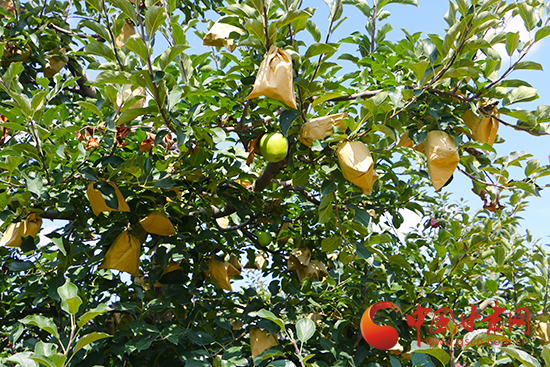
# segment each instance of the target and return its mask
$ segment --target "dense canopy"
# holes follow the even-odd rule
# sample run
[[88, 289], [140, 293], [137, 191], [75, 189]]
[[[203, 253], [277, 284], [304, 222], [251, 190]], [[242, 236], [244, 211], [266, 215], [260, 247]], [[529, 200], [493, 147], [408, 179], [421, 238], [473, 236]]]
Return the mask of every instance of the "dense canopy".
[[[402, 32], [400, 41], [388, 41], [392, 6], [417, 6], [417, 0], [287, 0], [85, 0], [40, 2], [0, 0], [1, 47], [0, 80], [0, 265], [0, 364], [30, 366], [394, 366], [416, 365], [539, 366], [539, 356], [550, 366], [547, 305], [550, 279], [547, 252], [537, 240], [520, 231], [518, 220], [529, 196], [538, 196], [550, 168], [523, 151], [499, 155], [502, 128], [539, 136], [542, 145], [549, 139], [550, 106], [525, 111], [520, 103], [538, 99], [536, 88], [513, 75], [518, 70], [541, 70], [542, 66], [529, 60], [528, 51], [550, 34], [550, 5], [538, 0], [451, 0], [440, 35]], [[446, 340], [487, 340], [487, 317], [506, 307], [501, 317], [507, 321], [522, 307], [528, 311], [526, 323], [504, 324], [499, 334], [511, 339], [530, 338], [527, 344], [499, 348], [483, 345], [460, 349], [454, 341], [440, 347], [425, 344], [433, 334], [434, 313], [416, 321], [418, 305], [433, 310], [452, 308], [455, 319], [434, 335]], [[378, 312], [376, 322], [394, 326], [400, 342], [389, 351], [372, 347], [361, 335], [359, 323], [367, 307], [382, 300], [395, 303], [404, 314]], [[457, 175], [466, 175], [480, 201], [475, 209], [449, 201], [448, 184]], [[333, 35], [351, 12], [364, 14], [364, 27], [337, 41]], [[513, 16], [522, 21], [532, 37], [526, 42], [505, 27]], [[423, 218], [417, 229], [398, 230], [411, 212]], [[323, 25], [313, 22], [316, 7], [329, 6], [331, 15]], [[469, 331], [459, 316], [477, 312], [481, 315]], [[197, 35], [210, 50], [199, 54], [188, 42]], [[497, 49], [502, 44], [512, 61], [508, 66]], [[279, 132], [272, 145], [262, 135]], [[339, 47], [351, 44], [356, 52], [342, 53]]]

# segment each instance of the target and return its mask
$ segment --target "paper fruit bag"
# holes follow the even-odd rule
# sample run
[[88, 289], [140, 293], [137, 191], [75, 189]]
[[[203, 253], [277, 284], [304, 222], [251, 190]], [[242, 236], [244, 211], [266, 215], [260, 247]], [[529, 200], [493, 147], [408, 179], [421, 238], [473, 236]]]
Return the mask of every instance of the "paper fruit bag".
[[233, 39], [229, 38], [232, 32], [236, 32], [240, 34], [245, 33], [241, 29], [235, 26], [225, 23], [219, 21], [224, 18], [222, 17], [215, 23], [206, 35], [203, 40], [203, 45], [218, 47], [224, 47], [232, 53], [237, 46], [234, 43]]
[[139, 259], [141, 251], [141, 244], [139, 239], [131, 234], [127, 231], [124, 231], [117, 237], [106, 253], [103, 261], [99, 268], [112, 269], [126, 272], [134, 276], [139, 276]]
[[141, 219], [139, 223], [140, 223], [145, 230], [149, 233], [155, 234], [163, 236], [168, 236], [172, 235], [176, 233], [175, 229], [171, 222], [164, 212], [159, 210], [155, 210], [145, 217]]
[[[146, 92], [144, 88], [140, 87], [133, 89], [132, 85], [125, 85], [122, 93], [118, 93], [114, 104], [115, 108], [115, 111], [118, 111], [130, 97], [145, 96]], [[128, 109], [139, 108], [144, 107], [146, 101], [145, 97], [136, 101], [135, 103], [128, 107]]]
[[332, 131], [333, 126], [338, 126], [343, 132], [346, 129], [344, 125], [342, 120], [347, 117], [348, 113], [340, 113], [336, 114], [309, 119], [303, 126], [301, 132], [299, 140], [304, 144], [310, 147], [314, 140], [320, 140], [332, 134], [333, 130]]
[[264, 96], [278, 100], [282, 102], [293, 109], [297, 109], [295, 94], [293, 83], [293, 74], [292, 61], [289, 55], [283, 50], [275, 46], [271, 47], [261, 64], [251, 93], [245, 99], [255, 98], [260, 96]]
[[377, 180], [378, 176], [374, 169], [374, 163], [370, 152], [367, 146], [363, 143], [358, 141], [353, 142], [347, 141], [339, 143], [336, 151], [338, 159], [339, 165], [345, 178], [361, 188], [364, 194], [371, 195], [374, 183]]
[[454, 138], [442, 131], [438, 130], [433, 130], [428, 133], [425, 143], [425, 152], [428, 162], [428, 166], [432, 184], [436, 190], [439, 190], [450, 178], [458, 165], [460, 159]]
[[480, 106], [479, 110], [480, 116], [476, 116], [471, 110], [467, 110], [462, 116], [465, 125], [469, 127], [472, 133], [467, 135], [474, 140], [484, 143], [488, 143], [492, 146], [496, 138], [499, 126], [499, 121], [491, 116], [484, 115], [482, 110], [486, 109], [489, 113], [498, 117], [499, 117], [497, 104], [492, 101], [486, 101]]
[[124, 197], [116, 185], [112, 183], [108, 183], [115, 191], [118, 203], [118, 208], [112, 208], [107, 205], [100, 190], [94, 188], [93, 182], [89, 182], [87, 189], [87, 195], [91, 205], [93, 213], [97, 216], [102, 212], [118, 211], [129, 212], [130, 209], [124, 198]]
[[26, 219], [20, 222], [15, 223], [11, 223], [6, 230], [0, 240], [0, 247], [15, 247], [20, 248], [22, 244], [22, 237], [30, 236], [34, 239], [40, 230], [42, 223], [42, 218], [34, 213], [31, 213]]
[[116, 37], [115, 42], [115, 46], [118, 48], [122, 48], [124, 44], [131, 36], [135, 34], [135, 30], [134, 26], [127, 21], [126, 20], [119, 36]]
[[233, 291], [230, 283], [230, 278], [239, 274], [240, 274], [240, 271], [236, 269], [233, 265], [228, 262], [220, 262], [213, 257], [207, 262], [207, 266], [210, 268], [205, 272], [205, 276], [213, 278], [216, 282], [217, 286], [228, 291]]
[[256, 328], [250, 331], [250, 342], [252, 357], [254, 358], [272, 347], [277, 345], [277, 341], [274, 335], [270, 335], [268, 336], [265, 332], [258, 328]]

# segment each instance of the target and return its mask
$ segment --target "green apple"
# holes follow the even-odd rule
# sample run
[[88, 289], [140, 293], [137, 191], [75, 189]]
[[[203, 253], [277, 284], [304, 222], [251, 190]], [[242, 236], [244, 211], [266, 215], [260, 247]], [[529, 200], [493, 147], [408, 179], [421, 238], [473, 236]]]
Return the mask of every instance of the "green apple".
[[260, 150], [264, 158], [269, 162], [278, 162], [283, 160], [287, 156], [288, 148], [288, 142], [287, 138], [280, 133], [267, 133], [269, 134], [264, 134], [260, 140]]
[[258, 240], [260, 244], [260, 245], [265, 246], [269, 245], [271, 243], [272, 239], [271, 234], [267, 232], [260, 232], [258, 235]]

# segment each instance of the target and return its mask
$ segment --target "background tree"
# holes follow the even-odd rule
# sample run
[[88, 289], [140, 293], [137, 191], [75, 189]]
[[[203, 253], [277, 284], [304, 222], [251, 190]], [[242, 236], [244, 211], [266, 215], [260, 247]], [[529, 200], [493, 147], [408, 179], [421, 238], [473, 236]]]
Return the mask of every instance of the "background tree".
[[[489, 358], [486, 347], [473, 347], [460, 354], [454, 346], [407, 353], [416, 343], [417, 333], [404, 318], [386, 314], [385, 320], [399, 331], [401, 347], [391, 353], [370, 347], [362, 338], [358, 326], [365, 307], [381, 300], [392, 301], [409, 315], [418, 304], [435, 309], [449, 307], [466, 313], [474, 303], [486, 317], [494, 299], [511, 310], [526, 306], [534, 319], [545, 322], [549, 282], [547, 252], [528, 235], [519, 234], [518, 221], [527, 197], [540, 194], [536, 180], [550, 173], [550, 169], [522, 152], [500, 156], [493, 145], [499, 124], [530, 134], [548, 135], [550, 107], [542, 105], [533, 111], [510, 108], [513, 104], [537, 99], [536, 90], [523, 80], [512, 79], [516, 69], [541, 69], [539, 64], [525, 60], [530, 48], [549, 34], [549, 5], [541, 1], [451, 1], [444, 35], [409, 34], [397, 43], [386, 40], [388, 4], [418, 5], [415, 0], [327, 1], [331, 10], [326, 39], [311, 18], [316, 10], [303, 1], [166, 1], [90, 0], [85, 2], [1, 3], [3, 52], [0, 83], [2, 126], [0, 167], [2, 242], [0, 357], [5, 364], [103, 366], [246, 366], [438, 365], [443, 364], [515, 365], [502, 351]], [[273, 98], [248, 98], [264, 59], [273, 45], [285, 51], [292, 63], [293, 91], [285, 103]], [[467, 207], [449, 203], [445, 194], [428, 195], [427, 186], [445, 186], [454, 173], [468, 175], [485, 208], [472, 214]], [[261, 135], [278, 131], [289, 139], [289, 153], [281, 162], [266, 162], [258, 145]], [[344, 170], [346, 141], [371, 153], [373, 165], [359, 174]], [[268, 279], [267, 289], [246, 288], [231, 292], [245, 259]], [[330, 36], [345, 20], [345, 11], [363, 12], [367, 29], [335, 42]], [[347, 112], [325, 135], [303, 142], [307, 120]], [[196, 31], [198, 21], [225, 15], [220, 23], [234, 26], [221, 38]], [[534, 36], [527, 44], [501, 26], [508, 16], [519, 16]], [[187, 37], [191, 31], [220, 46], [205, 54], [188, 53]], [[403, 222], [404, 209], [421, 215], [425, 224], [400, 239], [396, 231]], [[41, 218], [65, 221], [66, 225], [46, 235], [49, 241], [37, 242]], [[510, 67], [503, 67], [496, 45], [520, 56]], [[538, 356], [546, 339], [538, 326], [540, 338], [520, 348]], [[357, 53], [334, 56], [344, 42], [357, 46]], [[467, 332], [449, 327], [445, 337], [459, 339]], [[356, 67], [343, 71], [338, 59], [350, 60]], [[154, 44], [167, 43], [166, 50], [154, 57]], [[422, 324], [420, 336], [429, 337], [428, 323]], [[93, 83], [84, 74], [98, 70]], [[133, 275], [123, 275], [107, 268], [115, 267]], [[524, 174], [509, 169], [524, 164]], [[507, 336], [523, 336], [516, 327]], [[514, 357], [524, 352], [502, 349]], [[434, 149], [445, 142], [445, 152]]]

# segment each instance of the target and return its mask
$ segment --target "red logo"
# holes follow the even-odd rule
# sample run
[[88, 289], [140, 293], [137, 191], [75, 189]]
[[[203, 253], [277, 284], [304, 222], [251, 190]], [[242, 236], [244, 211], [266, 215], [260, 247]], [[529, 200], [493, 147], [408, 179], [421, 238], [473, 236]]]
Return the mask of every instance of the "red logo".
[[363, 337], [367, 342], [370, 345], [375, 348], [383, 350], [389, 350], [397, 344], [399, 337], [397, 331], [393, 327], [386, 325], [379, 325], [374, 323], [374, 317], [377, 311], [382, 309], [389, 308], [397, 312], [402, 313], [398, 306], [391, 302], [378, 302], [367, 309], [363, 315], [361, 320], [360, 327]]

